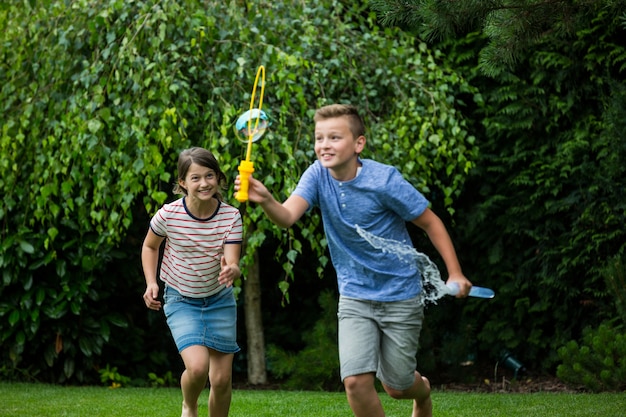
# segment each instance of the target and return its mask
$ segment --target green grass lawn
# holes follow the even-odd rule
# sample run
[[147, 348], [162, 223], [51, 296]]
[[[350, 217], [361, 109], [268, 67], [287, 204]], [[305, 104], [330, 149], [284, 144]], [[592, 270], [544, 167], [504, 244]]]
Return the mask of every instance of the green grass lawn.
[[[0, 416], [5, 417], [163, 417], [176, 417], [180, 415], [181, 394], [178, 388], [124, 388], [112, 389], [101, 387], [65, 387], [40, 384], [0, 383]], [[612, 417], [626, 417], [626, 393], [612, 394], [607, 393], [599, 394], [543, 393], [522, 394], [435, 392], [433, 396], [435, 417], [534, 417], [589, 417], [593, 416]], [[343, 393], [249, 390], [235, 390], [233, 396], [230, 417], [351, 417], [351, 413]], [[388, 417], [409, 417], [411, 408], [410, 401], [396, 401], [381, 393], [382, 400]], [[207, 416], [207, 390], [203, 393], [200, 415]]]

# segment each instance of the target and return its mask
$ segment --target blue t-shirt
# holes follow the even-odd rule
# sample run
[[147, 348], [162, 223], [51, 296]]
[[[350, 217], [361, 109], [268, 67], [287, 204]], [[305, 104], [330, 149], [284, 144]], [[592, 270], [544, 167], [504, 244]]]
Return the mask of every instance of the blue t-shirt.
[[398, 301], [415, 297], [421, 290], [421, 276], [417, 265], [411, 265], [401, 261], [397, 255], [377, 249], [358, 234], [355, 225], [376, 236], [397, 241], [413, 246], [405, 223], [420, 216], [428, 206], [428, 200], [407, 181], [395, 167], [364, 159], [360, 173], [351, 181], [339, 181], [333, 178], [328, 170], [316, 161], [304, 172], [293, 194], [304, 198], [311, 208], [316, 206], [320, 207], [325, 232], [333, 265], [337, 274], [339, 293], [345, 297], [378, 301]]

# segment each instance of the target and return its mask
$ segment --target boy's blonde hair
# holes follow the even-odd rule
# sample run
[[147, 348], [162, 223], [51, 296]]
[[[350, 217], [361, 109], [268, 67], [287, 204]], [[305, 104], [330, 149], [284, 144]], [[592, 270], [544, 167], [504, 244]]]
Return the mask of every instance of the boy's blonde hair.
[[345, 116], [348, 118], [350, 129], [355, 139], [365, 135], [365, 126], [363, 120], [359, 114], [357, 109], [355, 106], [347, 104], [331, 104], [320, 108], [315, 112], [314, 121], [316, 122], [332, 118], [335, 118]]

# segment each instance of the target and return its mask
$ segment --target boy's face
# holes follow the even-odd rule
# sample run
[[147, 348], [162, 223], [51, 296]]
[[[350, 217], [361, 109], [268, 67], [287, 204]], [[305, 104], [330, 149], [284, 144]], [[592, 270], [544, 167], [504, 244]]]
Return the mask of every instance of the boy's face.
[[355, 139], [350, 127], [348, 117], [342, 116], [319, 121], [315, 124], [315, 153], [323, 167], [328, 168], [335, 179], [346, 180], [356, 177], [357, 159], [358, 155], [363, 149], [366, 140], [364, 136], [360, 136]]

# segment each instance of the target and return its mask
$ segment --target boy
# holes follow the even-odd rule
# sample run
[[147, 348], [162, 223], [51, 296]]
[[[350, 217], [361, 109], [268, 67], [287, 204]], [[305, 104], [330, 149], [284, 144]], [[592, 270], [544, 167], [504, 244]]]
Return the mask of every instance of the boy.
[[[359, 157], [366, 143], [364, 124], [355, 106], [334, 104], [318, 109], [315, 115], [315, 152], [318, 159], [305, 171], [292, 195], [282, 204], [275, 200], [265, 186], [255, 178], [250, 178], [248, 193], [249, 200], [259, 204], [271, 221], [282, 227], [290, 227], [307, 211], [314, 206], [320, 207], [331, 258], [337, 274], [339, 293], [339, 354], [342, 379], [351, 409], [356, 417], [384, 417], [384, 412], [375, 388], [375, 377], [379, 378], [386, 392], [395, 399], [413, 399], [413, 417], [432, 417], [429, 380], [416, 371], [416, 358], [424, 308], [419, 299], [421, 276], [417, 266], [410, 266], [398, 261], [396, 255], [382, 252], [372, 246], [357, 233], [355, 225], [377, 236], [411, 244], [405, 222], [410, 221], [425, 231], [445, 262], [450, 282], [459, 283], [460, 291], [457, 297], [466, 297], [472, 285], [462, 273], [452, 242], [442, 221], [428, 207], [428, 201], [393, 167]], [[235, 182], [235, 190], [239, 190], [239, 178]]]

